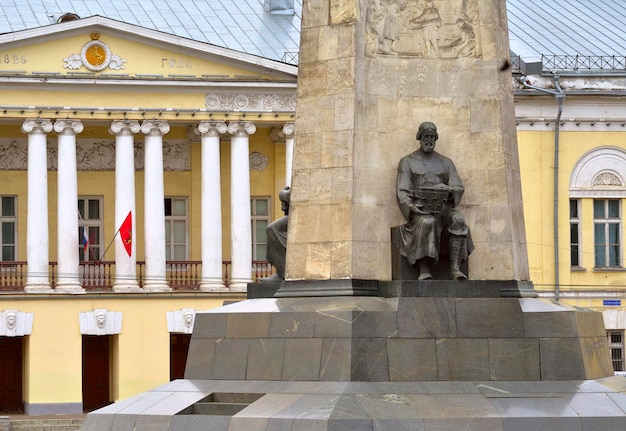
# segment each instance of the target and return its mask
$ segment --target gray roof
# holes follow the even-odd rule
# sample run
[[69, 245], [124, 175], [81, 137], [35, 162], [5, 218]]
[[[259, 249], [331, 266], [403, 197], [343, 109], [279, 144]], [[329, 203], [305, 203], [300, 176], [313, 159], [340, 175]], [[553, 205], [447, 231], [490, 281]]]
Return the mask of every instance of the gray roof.
[[[178, 36], [195, 40], [278, 61], [291, 62], [289, 53], [296, 53], [299, 46], [302, 0], [294, 0], [294, 13], [280, 15], [270, 14], [264, 10], [264, 2], [285, 3], [289, 0], [0, 0], [0, 32], [8, 33], [54, 24], [64, 13], [74, 13], [83, 18], [97, 15]], [[507, 0], [510, 44], [512, 52], [527, 61], [539, 61], [542, 55], [595, 56], [614, 56], [623, 58], [626, 54], [626, 0]]]
[[507, 0], [510, 47], [513, 52], [528, 61], [540, 59], [542, 55], [577, 56], [626, 56], [626, 1], [622, 0]]

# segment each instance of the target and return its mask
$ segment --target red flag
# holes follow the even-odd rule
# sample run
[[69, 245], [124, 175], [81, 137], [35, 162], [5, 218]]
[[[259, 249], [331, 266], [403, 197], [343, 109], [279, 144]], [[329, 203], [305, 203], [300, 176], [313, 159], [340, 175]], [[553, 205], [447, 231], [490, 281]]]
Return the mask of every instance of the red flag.
[[119, 231], [122, 242], [127, 253], [130, 258], [132, 254], [132, 211], [130, 211], [120, 227]]

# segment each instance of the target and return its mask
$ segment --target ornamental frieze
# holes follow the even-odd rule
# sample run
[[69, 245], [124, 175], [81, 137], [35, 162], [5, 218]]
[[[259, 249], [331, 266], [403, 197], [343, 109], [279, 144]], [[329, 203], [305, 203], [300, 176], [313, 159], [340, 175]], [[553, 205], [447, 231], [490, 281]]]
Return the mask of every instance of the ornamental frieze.
[[205, 96], [205, 105], [208, 110], [215, 111], [295, 111], [296, 101], [296, 95], [258, 94], [228, 93], [212, 93]]
[[[115, 171], [115, 142], [110, 140], [94, 141], [78, 140], [76, 148], [77, 156], [77, 170], [82, 171]], [[28, 163], [27, 140], [0, 140], [0, 163], [0, 170], [28, 170]], [[183, 140], [163, 141], [163, 167], [165, 171], [183, 171], [190, 170], [190, 148], [189, 141]], [[57, 170], [57, 143], [48, 143], [48, 169], [52, 171]], [[144, 154], [143, 143], [135, 143], [135, 170], [144, 170]]]

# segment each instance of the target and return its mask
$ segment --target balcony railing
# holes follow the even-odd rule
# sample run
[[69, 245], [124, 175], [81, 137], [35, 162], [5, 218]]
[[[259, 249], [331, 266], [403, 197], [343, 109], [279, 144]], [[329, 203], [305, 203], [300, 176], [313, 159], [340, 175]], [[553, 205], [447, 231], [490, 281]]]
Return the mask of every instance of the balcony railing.
[[[115, 261], [100, 261], [94, 262], [88, 261], [80, 263], [79, 274], [80, 283], [86, 291], [112, 291], [115, 280]], [[172, 290], [181, 291], [199, 290], [202, 279], [202, 261], [166, 261], [167, 269], [166, 274], [168, 285]], [[27, 262], [23, 261], [0, 262], [0, 292], [22, 292], [27, 281]], [[271, 264], [266, 261], [254, 261], [251, 275], [253, 282], [258, 282], [262, 278], [272, 275], [274, 270]], [[49, 262], [49, 279], [50, 285], [54, 289], [58, 281], [57, 262]], [[138, 286], [142, 288], [145, 281], [145, 262], [138, 260], [136, 270]], [[227, 289], [230, 284], [229, 274], [231, 261], [223, 261], [222, 282]]]

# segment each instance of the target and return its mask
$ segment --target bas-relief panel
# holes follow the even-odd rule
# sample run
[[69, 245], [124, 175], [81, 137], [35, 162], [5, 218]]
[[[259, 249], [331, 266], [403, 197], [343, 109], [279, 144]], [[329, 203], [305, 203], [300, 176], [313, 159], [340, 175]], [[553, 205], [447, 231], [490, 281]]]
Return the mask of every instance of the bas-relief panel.
[[254, 94], [232, 93], [210, 93], [205, 96], [205, 105], [208, 110], [215, 111], [285, 111], [289, 112], [295, 110], [296, 102], [296, 96], [291, 94], [286, 95], [270, 94]]
[[[77, 155], [77, 170], [82, 171], [115, 171], [115, 140], [90, 141], [78, 140], [76, 149]], [[0, 140], [0, 170], [27, 170], [28, 162], [28, 147], [26, 138], [17, 140]], [[190, 148], [189, 141], [183, 140], [163, 141], [163, 166], [165, 171], [181, 171], [190, 170]], [[56, 142], [48, 142], [48, 170], [57, 170], [57, 147]], [[144, 148], [142, 142], [136, 142], [135, 147], [135, 170], [144, 170]]]
[[366, 6], [367, 54], [372, 55], [387, 55], [414, 56], [422, 58], [447, 58], [480, 57], [478, 30], [478, 0], [361, 0]]

